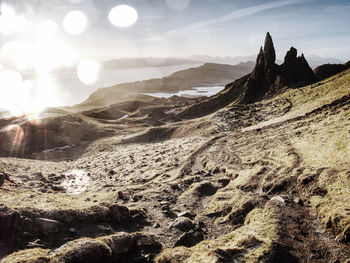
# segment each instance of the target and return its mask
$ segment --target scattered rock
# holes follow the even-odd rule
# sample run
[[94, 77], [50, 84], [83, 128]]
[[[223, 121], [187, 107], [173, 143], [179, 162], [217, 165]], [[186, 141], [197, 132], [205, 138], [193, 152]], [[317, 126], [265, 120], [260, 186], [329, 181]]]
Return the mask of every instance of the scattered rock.
[[48, 180], [43, 176], [44, 175], [40, 172], [33, 174], [33, 180], [44, 182], [48, 182]]
[[75, 228], [69, 228], [68, 232], [69, 231], [72, 235], [73, 234], [77, 231], [76, 230]]

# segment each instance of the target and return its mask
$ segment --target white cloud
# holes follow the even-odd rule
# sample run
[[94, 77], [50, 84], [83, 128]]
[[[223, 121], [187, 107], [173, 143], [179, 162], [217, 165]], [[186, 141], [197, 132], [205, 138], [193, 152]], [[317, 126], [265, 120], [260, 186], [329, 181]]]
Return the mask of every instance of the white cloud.
[[290, 0], [286, 1], [281, 0], [275, 1], [253, 6], [239, 9], [232, 12], [226, 15], [212, 19], [201, 21], [188, 26], [167, 31], [163, 34], [158, 36], [153, 36], [147, 40], [152, 40], [167, 37], [175, 36], [183, 34], [187, 34], [194, 30], [198, 30], [202, 28], [208, 27], [215, 24], [222, 23], [237, 19], [262, 12], [268, 10], [272, 9], [300, 3], [304, 3], [313, 1], [315, 0]]

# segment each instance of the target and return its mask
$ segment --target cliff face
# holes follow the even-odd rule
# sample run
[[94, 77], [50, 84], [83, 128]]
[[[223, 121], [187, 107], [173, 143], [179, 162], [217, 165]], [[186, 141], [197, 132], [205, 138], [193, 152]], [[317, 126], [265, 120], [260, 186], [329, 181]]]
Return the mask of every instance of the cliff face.
[[256, 64], [252, 72], [244, 77], [232, 83], [227, 85], [224, 91], [187, 109], [179, 115], [183, 118], [200, 117], [214, 112], [219, 109], [224, 107], [231, 103], [240, 104], [254, 103], [262, 99], [271, 97], [287, 88], [293, 88], [306, 85], [311, 84], [317, 81], [316, 76], [308, 64], [303, 54], [298, 57], [297, 50], [293, 47], [288, 51], [282, 65], [275, 64], [276, 58], [274, 45], [270, 33], [266, 33], [264, 47], [261, 47], [260, 51], [257, 57]]

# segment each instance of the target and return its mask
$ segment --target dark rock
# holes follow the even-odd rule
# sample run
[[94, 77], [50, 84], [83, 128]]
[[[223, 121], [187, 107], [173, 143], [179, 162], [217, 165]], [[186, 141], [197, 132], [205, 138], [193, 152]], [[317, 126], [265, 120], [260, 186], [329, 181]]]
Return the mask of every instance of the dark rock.
[[207, 181], [202, 181], [204, 182], [197, 183], [193, 185], [193, 192], [197, 195], [201, 197], [208, 196], [210, 196], [216, 193], [217, 189], [211, 182]]
[[269, 31], [266, 35], [264, 46], [264, 57], [265, 63], [267, 66], [271, 66], [275, 63], [276, 57], [275, 51], [272, 39], [270, 34]]
[[185, 233], [177, 240], [174, 246], [175, 247], [181, 246], [190, 247], [194, 246], [204, 240], [204, 236], [203, 233], [194, 231], [192, 229], [192, 231]]
[[191, 220], [187, 218], [183, 217], [180, 217], [175, 220], [169, 225], [169, 229], [174, 228], [179, 229], [181, 231], [186, 232], [194, 228], [195, 226]]

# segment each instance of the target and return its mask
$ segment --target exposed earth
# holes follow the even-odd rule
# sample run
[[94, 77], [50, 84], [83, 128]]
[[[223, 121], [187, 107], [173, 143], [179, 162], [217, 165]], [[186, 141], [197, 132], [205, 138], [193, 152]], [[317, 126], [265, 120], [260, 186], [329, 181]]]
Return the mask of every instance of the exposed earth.
[[[291, 65], [279, 66], [275, 64], [273, 44], [268, 35], [264, 50], [260, 51], [255, 68], [252, 73], [227, 86], [225, 90], [211, 98], [178, 98], [126, 102], [75, 113], [50, 108], [39, 119], [9, 118], [0, 120], [0, 167], [0, 257], [3, 262], [155, 262], [159, 263], [186, 262], [315, 262], [350, 263], [350, 69], [346, 70], [318, 82], [315, 73], [309, 72], [303, 56], [296, 58], [296, 50], [291, 49], [289, 55], [297, 61], [293, 69], [306, 68], [307, 74], [288, 75], [284, 69]], [[301, 84], [303, 75], [311, 85]], [[238, 91], [240, 96], [230, 96]]]

